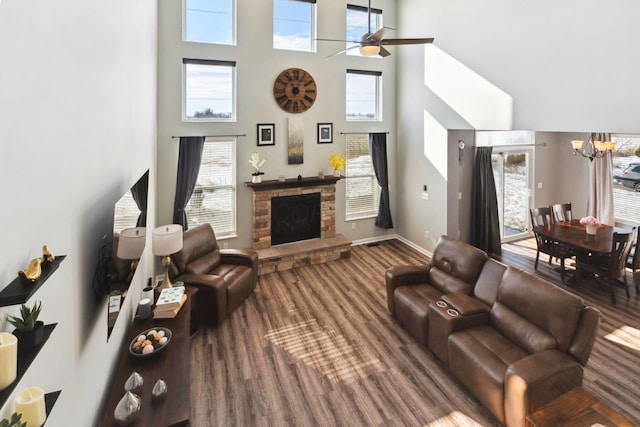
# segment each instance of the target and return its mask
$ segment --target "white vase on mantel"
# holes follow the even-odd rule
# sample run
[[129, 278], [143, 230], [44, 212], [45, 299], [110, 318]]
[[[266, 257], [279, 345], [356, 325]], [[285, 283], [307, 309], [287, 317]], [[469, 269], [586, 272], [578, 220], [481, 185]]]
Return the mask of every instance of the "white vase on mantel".
[[340, 171], [339, 169], [334, 169], [333, 174], [334, 177], [339, 177], [341, 176]]
[[586, 224], [586, 233], [590, 235], [596, 235], [597, 226], [592, 224]]
[[261, 183], [262, 181], [261, 175], [252, 175], [252, 183]]

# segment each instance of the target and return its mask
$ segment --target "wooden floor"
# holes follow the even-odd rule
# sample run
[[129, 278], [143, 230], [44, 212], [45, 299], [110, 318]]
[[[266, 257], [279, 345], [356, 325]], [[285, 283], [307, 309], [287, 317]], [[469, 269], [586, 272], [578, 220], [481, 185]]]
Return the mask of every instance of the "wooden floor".
[[[394, 264], [425, 264], [426, 257], [395, 239], [372, 246], [355, 246], [350, 259], [261, 276], [255, 292], [217, 329], [204, 328], [192, 339], [191, 376], [191, 426], [313, 426], [318, 425], [381, 426], [497, 426], [490, 414], [459, 384], [425, 347], [415, 341], [387, 312], [383, 271]], [[629, 301], [619, 289], [617, 306], [611, 306], [608, 292], [585, 283], [578, 293], [603, 312], [604, 320], [585, 374], [585, 387], [636, 423], [640, 424], [640, 300], [633, 289]], [[532, 272], [535, 242], [529, 240], [504, 246], [503, 262]], [[547, 264], [545, 256], [537, 273], [557, 284], [559, 274]]]

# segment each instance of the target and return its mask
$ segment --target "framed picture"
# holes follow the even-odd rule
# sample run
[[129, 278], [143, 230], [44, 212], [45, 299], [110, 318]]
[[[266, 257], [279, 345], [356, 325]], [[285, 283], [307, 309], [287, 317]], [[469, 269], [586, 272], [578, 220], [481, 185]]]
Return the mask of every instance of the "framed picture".
[[275, 145], [275, 124], [257, 124], [257, 145], [262, 146]]
[[327, 143], [333, 143], [332, 138], [333, 134], [332, 127], [332, 123], [317, 123], [318, 144]]
[[304, 156], [304, 121], [300, 118], [289, 118], [288, 121], [288, 165], [299, 164], [303, 164]]

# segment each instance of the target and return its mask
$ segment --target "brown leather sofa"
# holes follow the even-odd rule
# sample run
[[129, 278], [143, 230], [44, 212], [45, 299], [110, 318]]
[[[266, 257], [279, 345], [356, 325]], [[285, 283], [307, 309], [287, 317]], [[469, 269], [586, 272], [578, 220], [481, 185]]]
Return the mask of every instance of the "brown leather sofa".
[[213, 228], [208, 223], [185, 231], [183, 235], [183, 249], [172, 256], [170, 275], [173, 280], [183, 282], [187, 285], [193, 286], [199, 289], [197, 296], [197, 313], [199, 322], [211, 326], [217, 326], [252, 293], [257, 283], [258, 267], [258, 254], [252, 250], [230, 249], [219, 249]]
[[[510, 427], [528, 425], [526, 416], [560, 395], [582, 384], [583, 372], [594, 344], [601, 316], [600, 311], [585, 305], [582, 299], [544, 280], [517, 269], [486, 258], [471, 288], [455, 293], [443, 293], [438, 299], [429, 301], [428, 319], [422, 318], [425, 301], [424, 293], [413, 292], [412, 303], [406, 302], [412, 292], [404, 287], [421, 289], [425, 286], [408, 267], [392, 267], [387, 273], [387, 289], [391, 312], [399, 319], [412, 319], [415, 324], [420, 318], [427, 326], [410, 325], [409, 331], [425, 331], [428, 348], [446, 364], [455, 377], [484, 405], [489, 409], [499, 422]], [[446, 248], [447, 258], [451, 257], [457, 247], [461, 258], [473, 252], [465, 244], [444, 236], [439, 241], [434, 252], [434, 258]], [[442, 261], [435, 260], [426, 269], [430, 278], [432, 269], [442, 270]], [[459, 280], [459, 275], [451, 268], [451, 280]], [[475, 272], [475, 256], [469, 272]], [[418, 339], [424, 343], [424, 335], [418, 335]]]

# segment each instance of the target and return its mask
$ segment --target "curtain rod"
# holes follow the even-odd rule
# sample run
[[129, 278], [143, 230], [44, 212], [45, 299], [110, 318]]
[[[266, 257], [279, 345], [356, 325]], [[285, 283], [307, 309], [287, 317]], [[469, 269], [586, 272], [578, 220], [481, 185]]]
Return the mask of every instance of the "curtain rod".
[[367, 133], [365, 134], [372, 133], [381, 133], [390, 134], [390, 132], [388, 131], [384, 132], [340, 132], [340, 135], [358, 134], [360, 134]]
[[510, 147], [508, 148], [528, 147], [543, 146], [547, 146], [546, 142], [543, 143], [527, 144], [499, 145], [483, 145], [479, 146], [475, 145], [470, 148], [474, 148], [487, 147], [496, 148], [505, 148]]
[[[243, 137], [247, 135], [245, 134], [228, 134], [224, 135], [206, 135], [204, 136], [205, 138], [224, 137]], [[182, 136], [173, 136], [170, 138], [174, 139], [184, 137]], [[190, 135], [193, 136], [201, 136], [203, 135]]]

